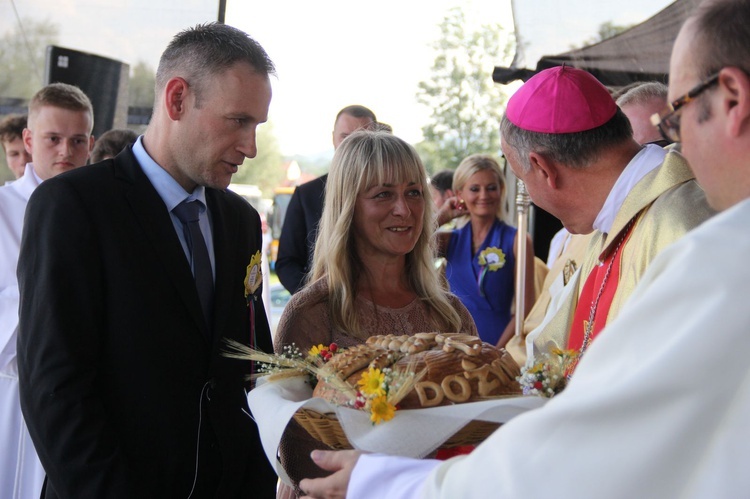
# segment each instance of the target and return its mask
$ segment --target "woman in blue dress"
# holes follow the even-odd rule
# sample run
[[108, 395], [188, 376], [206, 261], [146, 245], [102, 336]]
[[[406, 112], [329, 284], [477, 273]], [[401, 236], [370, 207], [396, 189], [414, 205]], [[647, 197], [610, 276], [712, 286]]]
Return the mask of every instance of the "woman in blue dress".
[[[463, 303], [471, 313], [483, 341], [503, 347], [515, 332], [514, 305], [517, 240], [517, 230], [502, 220], [505, 202], [505, 180], [498, 163], [492, 156], [476, 154], [464, 159], [455, 171], [453, 185], [455, 196], [446, 200], [438, 215], [438, 220], [441, 225], [458, 216], [464, 216], [466, 222], [461, 227], [448, 232], [440, 232], [438, 236], [441, 253], [446, 259], [445, 275], [451, 290]], [[533, 258], [533, 248], [527, 235], [527, 243], [525, 301], [525, 316], [533, 304], [534, 289]]]

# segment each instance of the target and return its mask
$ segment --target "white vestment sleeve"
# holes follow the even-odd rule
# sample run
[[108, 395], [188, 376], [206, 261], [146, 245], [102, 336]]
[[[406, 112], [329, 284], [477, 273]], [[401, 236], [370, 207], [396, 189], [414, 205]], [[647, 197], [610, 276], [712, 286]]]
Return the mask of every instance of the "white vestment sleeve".
[[[543, 407], [518, 416], [500, 428], [468, 456], [451, 459], [432, 469], [420, 488], [416, 472], [402, 483], [396, 482], [398, 461], [387, 461], [368, 467], [378, 459], [365, 459], [355, 468], [373, 475], [366, 482], [353, 481], [351, 498], [369, 497], [472, 498], [537, 498], [548, 497], [592, 499], [748, 497], [750, 475], [746, 468], [750, 458], [750, 377], [750, 307], [747, 300], [750, 271], [745, 258], [750, 252], [750, 201], [745, 201], [710, 220], [656, 257], [619, 316], [601, 332], [581, 361], [566, 390]], [[367, 496], [367, 487], [383, 487]]]
[[27, 430], [20, 408], [18, 372], [16, 354], [16, 343], [18, 332], [19, 293], [16, 269], [19, 255], [25, 209], [29, 197], [39, 182], [31, 166], [27, 165], [24, 177], [10, 184], [0, 187], [0, 498], [33, 499], [40, 497], [45, 474]]
[[359, 458], [351, 476], [346, 497], [360, 499], [384, 499], [403, 499], [420, 497], [422, 488], [426, 477], [441, 461], [425, 459], [421, 460], [377, 454], [363, 454]]

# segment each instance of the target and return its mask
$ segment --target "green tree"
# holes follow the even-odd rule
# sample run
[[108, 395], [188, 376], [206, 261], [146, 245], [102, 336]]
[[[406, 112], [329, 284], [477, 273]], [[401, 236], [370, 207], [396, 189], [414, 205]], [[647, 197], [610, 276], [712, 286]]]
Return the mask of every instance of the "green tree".
[[506, 98], [500, 87], [493, 82], [492, 75], [495, 66], [509, 59], [511, 46], [508, 36], [501, 26], [496, 24], [480, 26], [476, 31], [467, 31], [465, 16], [461, 8], [455, 7], [449, 11], [439, 26], [442, 37], [431, 45], [437, 54], [431, 69], [431, 78], [418, 84], [417, 100], [431, 109], [430, 123], [422, 128], [424, 141], [416, 146], [430, 172], [446, 168], [455, 168], [464, 157], [474, 153], [496, 153], [500, 149], [499, 124]]
[[273, 190], [285, 180], [286, 172], [283, 167], [284, 160], [273, 132], [273, 125], [270, 121], [258, 127], [256, 136], [258, 152], [254, 159], [246, 159], [232, 179], [234, 183], [253, 184], [258, 186], [266, 198], [272, 197]]
[[602, 41], [615, 36], [629, 29], [634, 26], [634, 24], [626, 25], [617, 25], [610, 21], [606, 21], [600, 25], [597, 33], [598, 39], [594, 38], [594, 42]]
[[42, 86], [45, 64], [46, 46], [58, 44], [59, 26], [48, 20], [33, 20], [24, 18], [18, 26], [2, 35], [0, 41], [0, 96], [5, 97], [28, 99]]
[[611, 21], [605, 21], [599, 25], [596, 35], [587, 39], [579, 45], [572, 45], [569, 47], [573, 50], [587, 46], [590, 46], [613, 37], [635, 26], [635, 24], [623, 25], [618, 25]]
[[[6, 98], [28, 100], [42, 85], [47, 45], [53, 45], [58, 43], [59, 27], [48, 20], [35, 21], [23, 19], [20, 27], [16, 27], [3, 33], [0, 37], [0, 97]], [[4, 151], [0, 147], [0, 186], [6, 181], [15, 178], [8, 168], [5, 159]]]
[[155, 71], [149, 64], [144, 61], [140, 60], [131, 69], [129, 84], [129, 106], [142, 107], [152, 107], [154, 102], [155, 82]]

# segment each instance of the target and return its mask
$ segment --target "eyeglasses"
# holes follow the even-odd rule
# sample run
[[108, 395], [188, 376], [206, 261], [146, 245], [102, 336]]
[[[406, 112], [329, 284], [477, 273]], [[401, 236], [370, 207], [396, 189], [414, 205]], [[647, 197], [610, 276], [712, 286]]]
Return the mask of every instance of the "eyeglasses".
[[685, 94], [672, 102], [664, 111], [655, 114], [651, 116], [651, 123], [658, 128], [664, 138], [673, 142], [680, 142], [680, 115], [677, 114], [679, 110], [689, 103], [693, 101], [702, 93], [718, 82], [719, 77], [719, 73], [717, 72], [701, 83], [697, 85]]

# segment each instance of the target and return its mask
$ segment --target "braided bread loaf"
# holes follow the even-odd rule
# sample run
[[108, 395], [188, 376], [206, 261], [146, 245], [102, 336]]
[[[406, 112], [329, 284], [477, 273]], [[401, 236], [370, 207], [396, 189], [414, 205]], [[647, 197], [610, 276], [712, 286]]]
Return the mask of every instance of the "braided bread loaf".
[[[400, 336], [390, 335], [370, 337], [366, 343], [345, 350], [333, 356], [328, 364], [338, 373], [340, 379], [355, 387], [362, 374], [371, 367], [381, 369], [389, 367], [395, 370], [407, 369], [416, 373], [426, 369], [426, 374], [399, 404], [402, 409], [420, 408], [476, 401], [499, 396], [520, 395], [522, 390], [515, 378], [520, 375], [520, 368], [506, 351], [483, 342], [477, 337], [461, 334], [419, 333], [413, 336]], [[346, 396], [325, 381], [320, 379], [312, 395], [340, 405], [346, 403]]]

